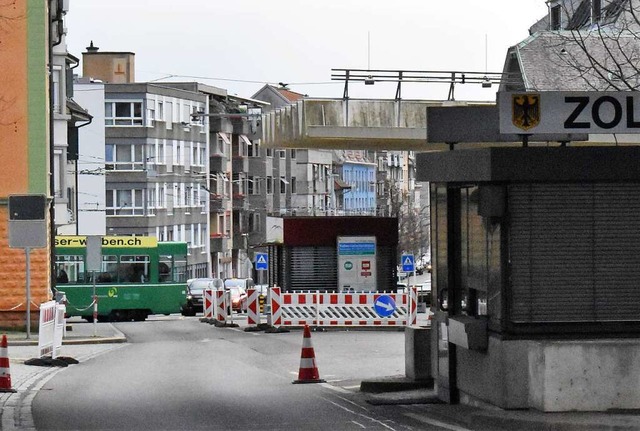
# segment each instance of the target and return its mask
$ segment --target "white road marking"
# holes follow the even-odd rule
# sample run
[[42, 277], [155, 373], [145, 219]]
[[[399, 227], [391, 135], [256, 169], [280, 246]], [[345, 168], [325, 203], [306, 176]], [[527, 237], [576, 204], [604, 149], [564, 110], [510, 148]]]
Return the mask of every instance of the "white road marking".
[[371, 422], [375, 423], [382, 426], [387, 429], [392, 431], [396, 431], [396, 429], [390, 426], [379, 420], [361, 413], [356, 412], [344, 406], [325, 397], [321, 397], [322, 399], [347, 412], [360, 417], [366, 419]]
[[455, 425], [449, 424], [432, 419], [428, 418], [424, 416], [413, 413], [405, 413], [405, 415], [421, 422], [431, 425], [439, 427], [453, 431], [473, 431], [469, 429]]

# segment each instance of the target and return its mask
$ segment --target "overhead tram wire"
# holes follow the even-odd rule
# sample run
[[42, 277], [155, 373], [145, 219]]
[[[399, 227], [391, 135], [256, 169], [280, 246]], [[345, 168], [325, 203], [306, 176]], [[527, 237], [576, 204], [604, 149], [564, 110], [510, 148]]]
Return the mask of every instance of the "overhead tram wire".
[[[192, 75], [174, 74], [165, 74], [165, 76], [147, 81], [148, 82], [158, 82], [166, 79], [177, 78], [185, 78], [192, 79], [207, 80], [231, 82], [247, 83], [258, 84], [268, 84], [273, 86], [278, 87], [280, 83], [272, 82], [268, 81], [254, 80], [250, 80], [226, 78], [203, 76]], [[288, 82], [287, 85], [333, 85], [337, 83], [331, 81], [323, 81], [321, 82]]]

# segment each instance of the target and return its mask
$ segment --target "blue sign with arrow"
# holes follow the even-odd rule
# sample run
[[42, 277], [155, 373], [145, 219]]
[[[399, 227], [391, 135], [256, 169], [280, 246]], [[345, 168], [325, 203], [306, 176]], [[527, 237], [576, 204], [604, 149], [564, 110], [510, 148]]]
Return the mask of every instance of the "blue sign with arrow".
[[258, 270], [267, 270], [268, 268], [268, 254], [266, 253], [256, 253], [255, 262], [255, 269]]
[[389, 317], [395, 312], [396, 308], [396, 304], [394, 300], [390, 296], [386, 295], [380, 295], [375, 301], [374, 305], [374, 309], [377, 314], [382, 317]]
[[415, 269], [415, 262], [413, 254], [405, 254], [401, 256], [402, 271], [407, 272], [413, 272]]

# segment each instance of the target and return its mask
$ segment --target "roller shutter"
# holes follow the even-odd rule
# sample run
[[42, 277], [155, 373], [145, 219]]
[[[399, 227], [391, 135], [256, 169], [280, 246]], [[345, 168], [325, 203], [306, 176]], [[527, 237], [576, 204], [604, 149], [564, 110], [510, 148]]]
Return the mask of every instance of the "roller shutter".
[[335, 247], [292, 247], [285, 249], [288, 255], [284, 258], [288, 262], [289, 268], [285, 274], [286, 282], [286, 290], [292, 291], [299, 290], [337, 290], [337, 252]]
[[510, 320], [514, 322], [583, 322], [640, 321], [640, 184], [535, 184], [510, 186], [508, 199], [510, 219], [509, 242], [510, 277], [511, 281]]

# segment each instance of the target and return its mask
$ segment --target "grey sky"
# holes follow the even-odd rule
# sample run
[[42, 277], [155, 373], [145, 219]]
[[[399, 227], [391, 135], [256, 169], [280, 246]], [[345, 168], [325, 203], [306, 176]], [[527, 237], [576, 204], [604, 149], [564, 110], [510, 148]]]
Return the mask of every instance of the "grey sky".
[[[318, 97], [342, 97], [343, 84], [330, 81], [332, 68], [362, 68], [412, 70], [501, 71], [507, 48], [527, 38], [530, 26], [547, 13], [545, 0], [326, 0], [313, 2], [301, 0], [71, 0], [67, 23], [69, 52], [79, 57], [91, 40], [103, 51], [131, 51], [136, 53], [136, 80], [149, 81], [172, 75], [189, 75], [171, 79], [197, 81], [227, 89], [230, 93], [248, 98], [265, 83], [287, 82], [292, 90]], [[402, 97], [447, 99], [448, 86], [441, 84], [405, 84]], [[351, 97], [394, 98], [395, 86], [391, 84], [365, 87], [361, 84], [349, 87]], [[460, 100], [494, 100], [496, 88], [484, 89], [469, 84], [456, 87], [456, 98]]]

